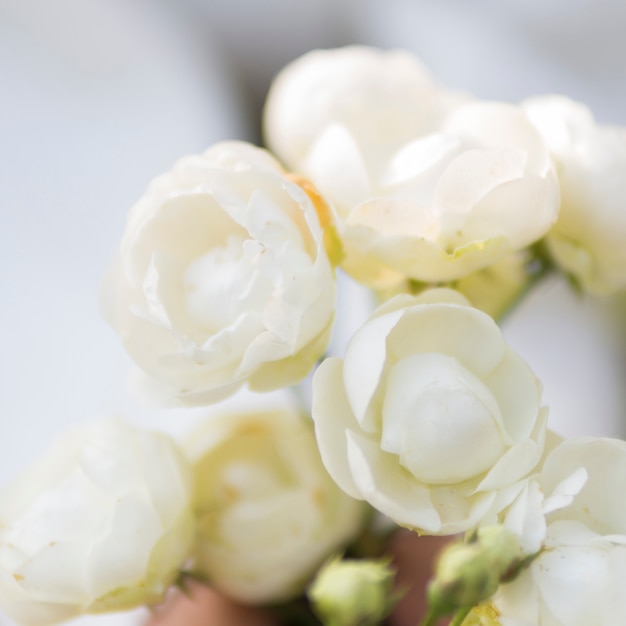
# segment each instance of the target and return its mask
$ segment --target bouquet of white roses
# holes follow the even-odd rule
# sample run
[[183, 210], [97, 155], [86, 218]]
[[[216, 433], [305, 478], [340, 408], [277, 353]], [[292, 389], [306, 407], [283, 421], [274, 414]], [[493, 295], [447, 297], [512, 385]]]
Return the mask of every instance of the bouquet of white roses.
[[[264, 113], [268, 151], [240, 142], [225, 142], [182, 160], [153, 182], [130, 212], [118, 255], [102, 286], [105, 315], [137, 365], [132, 389], [165, 406], [203, 406], [222, 402], [244, 387], [256, 392], [293, 388], [297, 402], [210, 414], [185, 442], [135, 428], [114, 415], [70, 430], [0, 497], [0, 607], [21, 626], [48, 626], [82, 615], [159, 604], [169, 589], [196, 578], [242, 604], [269, 606], [281, 623], [368, 626], [382, 623], [401, 598], [385, 541], [399, 525], [419, 535], [456, 536], [441, 555], [427, 593], [429, 607], [421, 624], [433, 626], [449, 616], [455, 626], [620, 626], [626, 619], [626, 517], [620, 494], [626, 487], [626, 442], [593, 438], [562, 439], [548, 430], [548, 409], [542, 405], [540, 381], [504, 339], [497, 322], [548, 272], [563, 272], [579, 290], [605, 295], [626, 292], [626, 130], [597, 125], [585, 106], [557, 96], [533, 98], [518, 105], [481, 101], [438, 85], [409, 53], [354, 47], [309, 53], [286, 68], [273, 83]], [[350, 312], [337, 306], [337, 273], [342, 271], [369, 290], [373, 304], [368, 319], [350, 338], [344, 353], [327, 356], [335, 319]], [[303, 389], [313, 371], [311, 401]]]

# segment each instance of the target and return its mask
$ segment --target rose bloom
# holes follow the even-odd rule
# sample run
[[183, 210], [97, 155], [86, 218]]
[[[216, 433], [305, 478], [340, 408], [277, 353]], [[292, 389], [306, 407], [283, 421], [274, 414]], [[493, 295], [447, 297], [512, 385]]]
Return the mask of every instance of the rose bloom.
[[545, 549], [515, 581], [501, 587], [493, 602], [500, 615], [501, 626], [621, 626], [626, 614], [626, 595], [623, 590], [626, 573], [626, 513], [623, 496], [626, 489], [626, 442], [617, 440], [586, 438], [576, 438], [565, 441], [549, 454], [540, 475], [539, 483], [543, 492], [550, 493], [566, 478], [583, 469], [589, 477], [571, 505], [548, 514]]
[[131, 356], [155, 384], [149, 389], [155, 394], [187, 404], [211, 403], [230, 395], [246, 382], [256, 391], [278, 388], [297, 382], [308, 373], [325, 348], [329, 338], [334, 310], [335, 286], [334, 271], [324, 250], [323, 233], [313, 202], [301, 187], [286, 178], [280, 167], [268, 153], [241, 142], [218, 143], [202, 155], [183, 158], [171, 171], [156, 179], [130, 213], [118, 260], [110, 273], [103, 292], [105, 312]]
[[429, 534], [453, 534], [475, 527], [478, 523], [495, 521], [495, 514], [509, 504], [523, 486], [523, 479], [539, 461], [544, 443], [547, 411], [540, 406], [541, 385], [521, 358], [504, 342], [500, 330], [490, 317], [474, 308], [456, 291], [440, 289], [425, 292], [418, 297], [398, 296], [381, 306], [351, 339], [344, 360], [331, 358], [324, 361], [314, 376], [313, 414], [319, 448], [328, 471], [346, 494], [363, 499], [401, 525]]
[[576, 278], [586, 290], [598, 294], [610, 294], [626, 288], [626, 129], [597, 125], [590, 111], [583, 105], [560, 96], [547, 96], [527, 100], [524, 106], [530, 118], [541, 132], [549, 145], [556, 163], [562, 196], [562, 207], [559, 219], [547, 238], [550, 251], [558, 264]]
[[0, 607], [21, 626], [45, 626], [66, 620], [80, 614], [122, 610], [160, 601], [190, 553], [194, 533], [191, 503], [191, 476], [188, 465], [172, 440], [162, 434], [136, 430], [120, 419], [110, 418], [80, 425], [62, 435], [41, 458], [4, 492], [0, 500]]
[[384, 51], [363, 46], [349, 46], [344, 48], [311, 51], [286, 66], [275, 79], [269, 91], [264, 112], [264, 130], [269, 148], [291, 168], [296, 169], [306, 158], [313, 144], [328, 127], [339, 126], [381, 151], [427, 131], [439, 122], [443, 111], [462, 96], [440, 89], [416, 56], [403, 50]]
[[322, 561], [332, 553], [343, 548], [357, 533], [363, 521], [363, 505], [340, 491], [325, 470], [319, 456], [310, 420], [289, 408], [260, 412], [214, 415], [188, 440], [187, 451], [192, 461], [195, 478], [195, 505], [198, 521], [198, 538], [193, 568], [221, 592], [244, 603], [263, 603], [287, 600], [301, 593]]
[[[458, 279], [495, 262], [506, 253], [522, 249], [541, 238], [558, 219], [559, 191], [549, 151], [540, 135], [520, 108], [501, 103], [468, 101], [433, 85], [416, 60], [404, 53], [385, 53], [357, 47], [307, 55], [286, 68], [271, 89], [266, 110], [266, 131], [269, 143], [291, 168], [310, 179], [333, 205], [345, 255], [343, 266], [356, 280], [379, 289], [387, 289], [407, 279], [426, 282], [443, 282]], [[286, 147], [293, 134], [297, 148], [291, 151]]]

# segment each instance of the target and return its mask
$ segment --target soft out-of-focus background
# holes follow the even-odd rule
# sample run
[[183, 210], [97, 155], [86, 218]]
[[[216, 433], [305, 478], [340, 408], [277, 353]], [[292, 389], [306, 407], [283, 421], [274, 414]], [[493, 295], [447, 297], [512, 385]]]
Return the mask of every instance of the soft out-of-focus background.
[[[286, 0], [177, 0], [0, 0], [0, 435], [0, 489], [66, 425], [116, 407], [136, 422], [182, 433], [193, 416], [139, 407], [124, 387], [129, 363], [115, 336], [98, 315], [98, 284], [122, 233], [126, 212], [153, 176], [169, 168], [176, 159], [223, 139], [259, 140], [260, 107], [271, 77], [288, 61], [310, 49], [356, 43], [407, 48], [419, 54], [442, 83], [485, 97], [512, 101], [547, 92], [561, 92], [589, 104], [600, 121], [626, 126], [625, 3], [609, 0], [473, 0], [318, 0], [309, 3]], [[505, 324], [506, 335], [543, 381], [554, 428], [565, 434], [623, 435], [626, 429], [625, 342], [626, 311], [610, 301], [575, 297], [563, 282], [551, 281], [536, 292]], [[141, 610], [125, 616], [83, 618], [75, 624], [129, 625], [140, 623], [146, 614]], [[11, 624], [0, 613], [0, 626]]]

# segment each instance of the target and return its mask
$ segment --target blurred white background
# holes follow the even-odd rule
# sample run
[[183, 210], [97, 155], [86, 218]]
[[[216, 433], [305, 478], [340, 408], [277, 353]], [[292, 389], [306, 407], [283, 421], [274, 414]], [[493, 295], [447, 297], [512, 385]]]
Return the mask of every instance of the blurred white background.
[[[625, 3], [615, 0], [409, 0], [263, 0], [178, 0], [0, 0], [0, 465], [0, 487], [37, 455], [63, 426], [116, 407], [136, 421], [179, 432], [186, 429], [185, 415], [141, 409], [126, 393], [125, 380], [129, 364], [117, 340], [98, 314], [98, 284], [122, 233], [126, 213], [153, 176], [169, 168], [176, 159], [224, 138], [259, 140], [260, 107], [271, 77], [287, 62], [309, 49], [358, 43], [407, 48], [419, 54], [442, 83], [486, 97], [514, 101], [537, 94], [557, 91], [588, 103], [600, 121], [626, 125]], [[506, 323], [505, 332], [544, 383], [546, 403], [552, 407], [552, 426], [565, 434], [622, 434], [626, 410], [623, 323], [611, 302], [577, 298], [558, 280], [541, 287]], [[127, 616], [80, 619], [75, 624], [129, 625], [142, 622], [142, 611]]]

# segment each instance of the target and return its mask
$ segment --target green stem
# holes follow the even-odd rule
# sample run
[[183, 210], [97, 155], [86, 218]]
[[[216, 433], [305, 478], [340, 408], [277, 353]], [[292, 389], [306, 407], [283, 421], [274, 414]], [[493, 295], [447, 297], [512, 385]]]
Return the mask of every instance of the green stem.
[[172, 584], [187, 596], [191, 598], [191, 591], [188, 585], [189, 581], [197, 582], [206, 586], [210, 586], [207, 578], [199, 574], [189, 570], [181, 570]]
[[439, 621], [444, 615], [437, 611], [431, 609], [427, 615], [424, 618], [417, 626], [436, 626]]
[[451, 623], [450, 621], [450, 626], [461, 626], [467, 616], [468, 616], [472, 609], [472, 607], [464, 607], [457, 610], [453, 617]]

